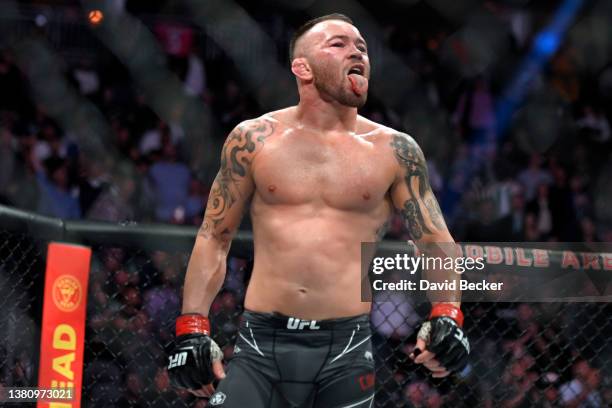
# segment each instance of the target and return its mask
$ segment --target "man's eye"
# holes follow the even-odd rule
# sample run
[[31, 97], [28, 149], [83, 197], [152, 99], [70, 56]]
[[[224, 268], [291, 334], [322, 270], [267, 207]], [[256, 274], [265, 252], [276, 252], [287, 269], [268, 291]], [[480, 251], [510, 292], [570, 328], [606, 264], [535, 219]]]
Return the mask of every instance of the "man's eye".
[[358, 47], [359, 51], [366, 53], [367, 53], [367, 49], [364, 47], [359, 47], [359, 49]]
[[342, 43], [334, 43], [330, 46], [335, 47], [342, 47], [345, 45]]

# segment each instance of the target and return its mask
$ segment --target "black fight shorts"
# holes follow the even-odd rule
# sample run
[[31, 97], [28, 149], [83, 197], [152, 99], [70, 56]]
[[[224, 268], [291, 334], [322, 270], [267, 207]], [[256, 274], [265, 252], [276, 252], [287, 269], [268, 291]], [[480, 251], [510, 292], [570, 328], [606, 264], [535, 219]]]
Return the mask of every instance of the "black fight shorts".
[[314, 321], [297, 319], [278, 314], [265, 314], [246, 311], [243, 316], [234, 352], [234, 357], [228, 365], [226, 378], [222, 380], [209, 401], [210, 407], [241, 408], [366, 408], [374, 406], [374, 361], [372, 352], [369, 316], [363, 315], [356, 317]]

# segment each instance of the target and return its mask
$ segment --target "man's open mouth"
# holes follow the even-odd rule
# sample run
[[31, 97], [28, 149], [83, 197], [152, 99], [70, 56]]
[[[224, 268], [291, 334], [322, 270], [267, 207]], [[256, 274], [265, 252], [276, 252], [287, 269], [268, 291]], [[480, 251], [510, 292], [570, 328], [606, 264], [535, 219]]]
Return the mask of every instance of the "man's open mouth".
[[364, 67], [360, 66], [355, 66], [351, 68], [350, 68], [348, 72], [348, 75], [355, 74], [363, 76], [365, 71]]

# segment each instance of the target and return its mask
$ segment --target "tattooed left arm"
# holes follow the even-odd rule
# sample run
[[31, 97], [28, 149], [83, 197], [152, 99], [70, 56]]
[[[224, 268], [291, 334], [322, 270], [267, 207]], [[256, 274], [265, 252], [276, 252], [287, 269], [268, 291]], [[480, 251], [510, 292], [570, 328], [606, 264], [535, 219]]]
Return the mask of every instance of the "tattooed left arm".
[[[392, 138], [391, 146], [398, 166], [395, 180], [391, 189], [391, 195], [394, 206], [400, 210], [412, 237], [423, 254], [428, 257], [456, 258], [459, 254], [442, 216], [440, 209], [430, 186], [425, 158], [419, 146], [410, 136], [403, 134], [394, 134]], [[469, 343], [462, 330], [463, 318], [460, 308], [461, 293], [459, 289], [444, 291], [430, 291], [428, 295], [433, 305], [429, 318], [421, 327], [418, 333], [415, 348], [410, 356], [416, 364], [422, 364], [431, 371], [433, 377], [442, 378], [454, 371], [461, 371], [466, 364], [469, 351]], [[422, 275], [428, 280], [439, 283], [446, 281], [459, 281], [459, 275], [453, 270], [442, 269], [424, 270]]]
[[[412, 238], [422, 251], [425, 246], [429, 249], [430, 255], [435, 256], [447, 249], [452, 249], [454, 241], [447, 227], [437, 201], [429, 183], [428, 172], [425, 158], [421, 149], [413, 138], [405, 134], [398, 133], [391, 136], [391, 146], [397, 166], [396, 176], [390, 192], [394, 206], [399, 210]], [[457, 301], [451, 303], [458, 305], [459, 294], [451, 296]], [[443, 247], [432, 245], [444, 243]], [[456, 278], [456, 276], [449, 276], [448, 278]], [[437, 253], [431, 255], [432, 250]], [[443, 275], [437, 278], [445, 278]]]

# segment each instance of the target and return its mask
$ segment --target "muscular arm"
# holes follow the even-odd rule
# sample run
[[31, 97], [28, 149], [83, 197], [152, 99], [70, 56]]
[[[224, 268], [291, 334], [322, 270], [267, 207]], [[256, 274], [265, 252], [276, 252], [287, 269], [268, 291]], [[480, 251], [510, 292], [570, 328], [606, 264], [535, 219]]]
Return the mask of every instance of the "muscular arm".
[[264, 144], [265, 139], [273, 133], [273, 123], [265, 118], [241, 123], [230, 133], [223, 146], [220, 167], [212, 186], [207, 205], [203, 222], [197, 234], [195, 244], [189, 262], [185, 279], [182, 313], [199, 313], [207, 317], [212, 302], [222, 285], [225, 277], [227, 256], [233, 236], [237, 229], [255, 188], [251, 168], [253, 160]]
[[[426, 244], [445, 243], [454, 243], [443, 218], [440, 208], [430, 186], [425, 158], [421, 149], [413, 138], [405, 134], [398, 133], [392, 136], [391, 146], [398, 165], [395, 180], [391, 189], [391, 196], [394, 206], [400, 211], [411, 236], [418, 246], [422, 249]], [[450, 245], [441, 247], [440, 251], [434, 250], [435, 254], [431, 252], [435, 245], [428, 245], [429, 256], [452, 256], [440, 253], [452, 249]], [[454, 300], [453, 304], [459, 307], [460, 293], [444, 294]], [[446, 278], [453, 279], [457, 276], [441, 276], [438, 272], [436, 279], [442, 281]]]

